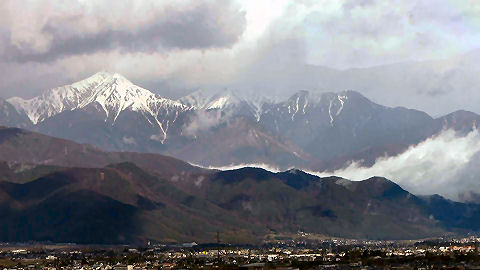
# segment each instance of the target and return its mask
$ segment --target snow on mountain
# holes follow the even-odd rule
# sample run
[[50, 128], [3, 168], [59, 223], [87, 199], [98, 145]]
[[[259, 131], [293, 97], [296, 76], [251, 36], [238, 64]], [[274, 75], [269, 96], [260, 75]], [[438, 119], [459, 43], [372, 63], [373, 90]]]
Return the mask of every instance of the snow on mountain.
[[[120, 74], [107, 72], [99, 72], [88, 78], [72, 84], [48, 90], [41, 95], [27, 100], [17, 97], [10, 98], [8, 101], [20, 112], [24, 112], [34, 125], [65, 111], [71, 111], [85, 108], [91, 105], [98, 105], [105, 114], [105, 121], [109, 121], [113, 125], [121, 113], [127, 110], [138, 112], [145, 116], [152, 126], [158, 126], [161, 131], [161, 135], [158, 140], [162, 142], [166, 140], [168, 127], [176, 120], [178, 113], [189, 110], [189, 107], [182, 104], [182, 103], [161, 97], [153, 93], [148, 90], [135, 85]], [[172, 117], [164, 117], [168, 115]]]
[[225, 91], [227, 92], [217, 94], [213, 96], [209, 99], [209, 102], [205, 105], [204, 109], [210, 110], [215, 109], [224, 110], [228, 108], [234, 107], [239, 105], [243, 102], [248, 103], [247, 101], [239, 97], [230, 91]]
[[285, 101], [281, 102], [264, 102], [265, 106], [263, 108], [258, 121], [260, 121], [262, 117], [269, 117], [273, 115], [281, 115], [282, 118], [292, 121], [309, 121], [309, 113], [316, 118], [320, 118], [327, 119], [330, 126], [333, 126], [337, 117], [341, 114], [349, 99], [349, 95], [356, 95], [356, 92], [352, 91], [346, 91], [338, 93], [313, 93], [303, 90], [298, 92]]
[[209, 110], [212, 109], [219, 109], [221, 110], [233, 105], [238, 104], [244, 100], [236, 95], [232, 92], [227, 90], [228, 91], [217, 92], [213, 94], [203, 90], [198, 90], [190, 94], [179, 99], [178, 101], [187, 106], [197, 109]]
[[221, 92], [210, 93], [202, 90], [199, 90], [177, 100], [187, 106], [189, 106], [193, 109], [210, 111], [215, 110], [221, 111], [223, 116], [236, 116], [240, 115], [252, 117], [258, 121], [264, 103], [269, 102], [269, 100], [263, 96], [258, 95], [245, 97], [238, 94], [230, 90], [221, 91]]
[[230, 162], [270, 161], [275, 164], [290, 165], [308, 161], [321, 168], [340, 165], [345, 161], [356, 159], [373, 160], [386, 153], [396, 153], [397, 149], [418, 143], [429, 136], [446, 122], [468, 131], [477, 120], [476, 115], [458, 113], [441, 121], [435, 121], [425, 113], [404, 108], [390, 108], [374, 103], [356, 91], [345, 91], [337, 93], [311, 93], [302, 90], [287, 99], [266, 99], [260, 91], [252, 92], [228, 90], [217, 92], [213, 89], [201, 89], [175, 101], [161, 97], [145, 89], [135, 85], [119, 74], [100, 72], [84, 80], [46, 91], [41, 95], [27, 100], [15, 97], [2, 104], [0, 99], [0, 116], [4, 115], [2, 125], [28, 127], [36, 131], [59, 137], [96, 145], [107, 150], [167, 153], [186, 160], [202, 160], [208, 151], [211, 163]]
[[303, 90], [298, 92], [286, 100], [281, 101], [268, 98], [259, 94], [250, 95], [245, 97], [229, 90], [211, 94], [201, 90], [198, 90], [178, 100], [179, 102], [198, 110], [217, 110], [222, 111], [222, 115], [229, 116], [241, 115], [253, 117], [259, 123], [262, 117], [272, 114], [281, 115], [293, 121], [301, 115], [305, 116], [308, 112], [318, 114], [324, 115], [328, 121], [329, 125], [333, 126], [336, 118], [341, 114], [344, 107], [348, 101], [349, 95], [355, 95], [354, 91], [346, 91], [338, 93], [313, 93]]
[[24, 111], [34, 124], [41, 122], [48, 118], [67, 110], [73, 110], [83, 108], [95, 102], [99, 104], [106, 114], [106, 119], [111, 118], [114, 122], [120, 113], [127, 109], [147, 113], [156, 118], [159, 107], [186, 110], [187, 106], [175, 101], [163, 98], [143, 88], [136, 86], [121, 75], [116, 73], [100, 72], [84, 80], [68, 85], [52, 89], [45, 92], [41, 95], [27, 100], [17, 97], [11, 98], [7, 100], [19, 111]]
[[208, 102], [210, 98], [210, 95], [204, 92], [206, 91], [203, 90], [197, 90], [177, 100], [179, 102], [193, 109], [203, 109]]

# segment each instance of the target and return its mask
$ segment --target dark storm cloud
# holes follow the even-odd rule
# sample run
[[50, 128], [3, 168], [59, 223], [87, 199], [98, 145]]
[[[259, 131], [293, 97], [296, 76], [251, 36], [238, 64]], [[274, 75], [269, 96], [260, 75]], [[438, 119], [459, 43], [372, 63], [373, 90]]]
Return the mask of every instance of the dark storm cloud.
[[[177, 10], [172, 7], [168, 7], [158, 12], [153, 20], [132, 29], [111, 27], [89, 31], [78, 29], [77, 21], [87, 21], [89, 15], [83, 14], [61, 18], [51, 17], [41, 29], [39, 34], [49, 38], [47, 50], [37, 50], [29, 47], [7, 42], [4, 48], [3, 58], [8, 61], [19, 62], [48, 62], [64, 57], [114, 50], [118, 49], [124, 52], [142, 52], [151, 53], [161, 51], [199, 49], [208, 49], [229, 47], [236, 43], [244, 31], [246, 26], [245, 12], [241, 11], [239, 7], [230, 1], [209, 1], [201, 4], [191, 9]], [[118, 14], [118, 20], [122, 20], [122, 15]], [[6, 41], [11, 33], [7, 33]]]

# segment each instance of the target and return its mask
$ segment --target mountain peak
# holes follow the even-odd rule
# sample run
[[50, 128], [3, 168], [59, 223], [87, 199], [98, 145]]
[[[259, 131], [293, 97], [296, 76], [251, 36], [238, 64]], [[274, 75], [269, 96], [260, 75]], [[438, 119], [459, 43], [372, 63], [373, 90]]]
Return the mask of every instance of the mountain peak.
[[206, 109], [224, 109], [229, 106], [240, 103], [240, 102], [245, 101], [244, 100], [236, 95], [233, 91], [229, 90], [225, 90], [213, 96], [210, 100], [206, 105]]
[[345, 91], [338, 92], [338, 95], [353, 97], [359, 97], [366, 98], [363, 94], [357, 91], [353, 90], [343, 90]]
[[[96, 73], [89, 77], [80, 81], [73, 83], [71, 86], [81, 91], [84, 90], [88, 90], [94, 85], [98, 86], [102, 84], [110, 85], [114, 84], [121, 87], [115, 87], [118, 88], [122, 88], [139, 87], [134, 84], [124, 76], [118, 73], [112, 72], [102, 71]], [[97, 91], [101, 90], [100, 86], [95, 88]]]
[[102, 79], [109, 78], [118, 78], [127, 80], [126, 79], [123, 75], [122, 75], [118, 73], [110, 71], [99, 71], [88, 78], [104, 78]]
[[145, 112], [153, 116], [160, 106], [171, 106], [184, 108], [185, 106], [178, 102], [162, 98], [148, 90], [137, 86], [120, 74], [113, 72], [101, 71], [83, 80], [71, 84], [51, 89], [46, 91], [41, 95], [28, 100], [16, 97], [7, 100], [14, 105], [17, 110], [25, 112], [32, 122], [36, 124], [65, 111], [70, 111], [84, 108], [94, 103], [99, 105], [104, 111], [106, 115], [105, 121], [108, 119], [115, 121], [119, 114], [126, 109]]
[[177, 100], [187, 106], [195, 109], [212, 110], [226, 110], [241, 105], [250, 106], [252, 111], [256, 111], [258, 103], [248, 99], [229, 89], [224, 89], [224, 90], [217, 92], [210, 93], [204, 90], [198, 90]]

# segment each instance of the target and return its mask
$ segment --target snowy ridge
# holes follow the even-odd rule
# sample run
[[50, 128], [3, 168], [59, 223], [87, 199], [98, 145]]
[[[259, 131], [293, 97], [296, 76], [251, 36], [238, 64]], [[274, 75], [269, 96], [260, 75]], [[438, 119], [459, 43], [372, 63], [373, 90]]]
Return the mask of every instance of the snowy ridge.
[[10, 98], [8, 101], [19, 111], [24, 111], [33, 123], [36, 124], [64, 111], [80, 109], [96, 102], [102, 107], [106, 115], [106, 119], [111, 118], [114, 122], [122, 111], [129, 109], [146, 113], [156, 118], [159, 108], [173, 108], [183, 110], [189, 109], [186, 106], [178, 102], [160, 97], [149, 91], [135, 85], [119, 74], [104, 72], [100, 72], [86, 79], [73, 84], [52, 89], [45, 92], [41, 95], [28, 100], [17, 97]]
[[52, 89], [45, 92], [41, 95], [27, 100], [17, 97], [10, 98], [8, 101], [20, 112], [25, 112], [33, 124], [37, 124], [49, 118], [65, 111], [71, 111], [84, 108], [92, 104], [98, 104], [103, 110], [105, 114], [105, 121], [110, 121], [113, 125], [121, 113], [127, 110], [139, 112], [146, 117], [149, 123], [153, 126], [158, 126], [160, 130], [160, 135], [154, 138], [162, 143], [166, 140], [169, 125], [174, 123], [178, 115], [179, 111], [185, 111], [191, 109], [182, 103], [161, 97], [153, 93], [148, 90], [135, 85], [118, 73], [100, 72], [84, 80], [68, 85]]
[[211, 94], [201, 90], [199, 90], [190, 94], [179, 99], [178, 101], [187, 106], [191, 107], [195, 109], [201, 109], [206, 110], [217, 109], [222, 110], [228, 107], [237, 105], [242, 102], [248, 102], [244, 99], [239, 97], [229, 90]]
[[225, 115], [231, 116], [232, 115], [245, 115], [252, 116], [258, 121], [261, 114], [262, 105], [267, 102], [266, 98], [257, 96], [246, 98], [240, 96], [230, 90], [213, 93], [209, 93], [206, 91], [198, 90], [177, 100], [192, 109], [201, 110], [219, 110]]
[[208, 95], [201, 90], [197, 90], [197, 91], [191, 93], [177, 100], [179, 102], [193, 109], [200, 109], [204, 108], [207, 103], [208, 103], [209, 99]]
[[203, 108], [209, 110], [216, 109], [223, 110], [240, 104], [243, 102], [248, 103], [245, 99], [241, 98], [230, 91], [225, 91], [227, 92], [217, 94], [211, 97], [207, 104]]
[[299, 121], [309, 121], [312, 113], [317, 116], [324, 115], [328, 121], [328, 125], [333, 127], [336, 119], [341, 115], [349, 99], [350, 91], [345, 91], [337, 93], [328, 92], [324, 93], [312, 93], [305, 90], [301, 90], [289, 98], [288, 100], [282, 101], [269, 100], [263, 96], [253, 94], [245, 97], [239, 95], [228, 90], [211, 95], [204, 91], [199, 90], [178, 100], [180, 102], [197, 110], [218, 110], [222, 112], [222, 115], [228, 116], [237, 115], [247, 115], [253, 117], [257, 122], [261, 122], [263, 117], [267, 115], [281, 115], [292, 122]]
[[164, 143], [167, 137], [169, 129], [177, 131], [185, 126], [184, 112], [198, 111], [203, 110], [208, 111], [213, 110], [222, 112], [218, 115], [224, 119], [237, 116], [251, 117], [262, 124], [264, 116], [274, 121], [274, 130], [278, 130], [277, 122], [286, 119], [293, 122], [304, 121], [308, 124], [311, 117], [325, 115], [329, 125], [333, 126], [336, 118], [340, 116], [349, 98], [349, 92], [335, 93], [310, 93], [306, 91], [300, 91], [285, 101], [276, 101], [268, 99], [258, 93], [245, 94], [228, 90], [217, 92], [198, 90], [176, 101], [160, 97], [148, 90], [135, 85], [120, 74], [107, 72], [99, 72], [90, 77], [78, 82], [46, 91], [39, 96], [27, 100], [17, 97], [8, 100], [18, 112], [24, 113], [33, 124], [38, 124], [54, 116], [66, 111], [85, 110], [96, 110], [104, 115], [104, 121], [112, 125], [116, 123], [122, 113], [126, 111], [132, 111], [140, 113], [155, 130], [155, 134], [151, 135], [150, 139]]

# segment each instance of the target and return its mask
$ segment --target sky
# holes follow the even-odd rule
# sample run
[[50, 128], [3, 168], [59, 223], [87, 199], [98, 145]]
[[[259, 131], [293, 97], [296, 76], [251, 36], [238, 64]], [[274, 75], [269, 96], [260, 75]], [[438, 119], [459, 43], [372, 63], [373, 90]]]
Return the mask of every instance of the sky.
[[390, 1], [370, 0], [219, 0], [215, 1], [171, 0], [110, 1], [106, 0], [2, 0], [0, 6], [0, 97], [20, 96], [27, 98], [38, 95], [46, 89], [74, 82], [102, 70], [118, 72], [141, 86], [168, 97], [178, 97], [197, 89], [231, 89], [240, 93], [252, 91], [266, 95], [288, 96], [298, 90], [327, 91], [357, 90], [376, 102], [390, 106], [404, 106], [423, 110], [435, 116], [459, 109], [465, 109], [480, 113], [480, 97], [477, 61], [480, 57], [480, 2], [473, 0], [422, 0], [414, 1], [394, 0]]

